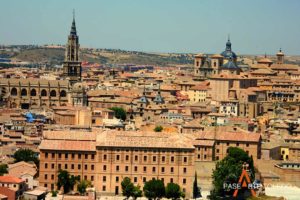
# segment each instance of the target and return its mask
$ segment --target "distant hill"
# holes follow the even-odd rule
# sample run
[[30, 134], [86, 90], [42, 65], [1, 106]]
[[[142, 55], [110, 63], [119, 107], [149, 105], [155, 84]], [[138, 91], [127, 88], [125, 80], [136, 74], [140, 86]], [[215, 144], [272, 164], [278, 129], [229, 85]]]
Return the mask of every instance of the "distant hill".
[[[193, 54], [170, 54], [148, 53], [133, 51], [129, 51], [109, 49], [80, 49], [80, 59], [83, 61], [93, 62], [101, 64], [128, 64], [157, 65], [161, 66], [176, 65], [192, 65], [193, 61]], [[37, 48], [26, 49], [22, 49], [18, 52], [11, 55], [11, 59], [15, 60], [31, 62], [38, 63], [43, 63], [45, 62], [53, 64], [59, 64], [63, 63], [65, 50], [62, 48], [47, 48], [35, 47]]]

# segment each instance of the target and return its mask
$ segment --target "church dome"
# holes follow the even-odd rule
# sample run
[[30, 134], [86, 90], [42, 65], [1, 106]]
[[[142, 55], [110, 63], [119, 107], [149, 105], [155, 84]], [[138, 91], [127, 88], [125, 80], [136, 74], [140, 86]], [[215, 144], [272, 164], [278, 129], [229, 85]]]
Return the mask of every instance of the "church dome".
[[231, 57], [230, 57], [228, 62], [223, 65], [222, 68], [225, 69], [239, 69], [239, 68], [233, 61]]
[[224, 58], [229, 59], [230, 57], [234, 59], [238, 58], [237, 57], [237, 55], [233, 52], [231, 48], [231, 43], [229, 38], [226, 44], [226, 47], [225, 52], [224, 50], [221, 54]]
[[83, 83], [77, 82], [79, 83], [75, 83], [72, 88], [72, 91], [75, 92], [82, 92], [84, 90], [85, 92], [86, 88], [85, 85]]

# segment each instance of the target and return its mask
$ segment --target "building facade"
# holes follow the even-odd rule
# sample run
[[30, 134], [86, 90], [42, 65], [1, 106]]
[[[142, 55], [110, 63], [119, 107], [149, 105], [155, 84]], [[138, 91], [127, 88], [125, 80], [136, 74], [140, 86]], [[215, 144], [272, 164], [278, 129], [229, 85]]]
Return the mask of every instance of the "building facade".
[[20, 108], [24, 109], [45, 107], [58, 106], [62, 106], [67, 104], [69, 100], [68, 96], [69, 92], [69, 85], [68, 81], [60, 80], [52, 80], [30, 79], [0, 79], [1, 95], [4, 102], [6, 102], [7, 106], [11, 108]]
[[[125, 177], [129, 177], [135, 185], [139, 185], [143, 187], [145, 182], [154, 179], [160, 179], [164, 181], [165, 185], [170, 182], [178, 183], [188, 198], [192, 196], [192, 185], [194, 178], [195, 168], [194, 170], [195, 149], [190, 140], [179, 134], [150, 133], [148, 132], [121, 132], [115, 131], [93, 132], [78, 132], [70, 133], [66, 131], [45, 133], [45, 137], [40, 146], [40, 185], [52, 190], [56, 189], [57, 178], [59, 169], [63, 169], [67, 170], [74, 175], [79, 175], [81, 179], [91, 180], [97, 192], [104, 194], [122, 194], [121, 183]], [[64, 140], [58, 139], [63, 137]]]

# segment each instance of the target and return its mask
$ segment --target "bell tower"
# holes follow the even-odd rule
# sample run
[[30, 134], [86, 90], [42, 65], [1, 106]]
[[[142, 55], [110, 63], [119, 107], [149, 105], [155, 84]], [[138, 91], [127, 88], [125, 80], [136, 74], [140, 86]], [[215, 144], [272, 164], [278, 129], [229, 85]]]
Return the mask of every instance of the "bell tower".
[[283, 64], [284, 62], [284, 54], [281, 49], [281, 47], [279, 51], [276, 55], [277, 57], [277, 64]]
[[77, 82], [81, 81], [81, 74], [82, 72], [81, 63], [79, 60], [79, 38], [77, 34], [75, 20], [75, 13], [73, 10], [73, 20], [70, 33], [68, 37], [68, 41], [66, 46], [65, 55], [65, 59], [63, 65], [63, 74], [65, 78], [70, 80], [71, 85], [72, 85]]

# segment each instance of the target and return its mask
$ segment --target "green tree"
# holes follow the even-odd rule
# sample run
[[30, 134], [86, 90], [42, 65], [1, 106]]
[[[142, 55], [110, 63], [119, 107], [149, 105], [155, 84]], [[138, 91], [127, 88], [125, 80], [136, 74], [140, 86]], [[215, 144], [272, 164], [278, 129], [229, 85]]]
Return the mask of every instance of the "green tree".
[[86, 193], [86, 188], [92, 186], [91, 182], [86, 180], [83, 180], [79, 182], [77, 186], [77, 189], [80, 194], [83, 195]]
[[233, 191], [234, 190], [227, 191], [223, 186], [224, 183], [237, 183], [241, 174], [242, 170], [242, 166], [245, 162], [249, 164], [249, 173], [251, 181], [251, 182], [254, 180], [255, 172], [253, 164], [253, 159], [250, 158], [246, 152], [239, 148], [235, 147], [229, 147], [228, 150], [228, 154], [224, 159], [220, 161], [216, 164], [216, 168], [213, 172], [212, 179], [213, 177], [213, 184], [214, 188], [211, 192], [210, 198], [213, 199], [218, 199], [219, 197], [230, 196], [232, 197]]
[[142, 197], [142, 189], [141, 191], [139, 184], [138, 186], [134, 186], [133, 192], [132, 195], [133, 199], [135, 200], [139, 197]]
[[165, 196], [165, 189], [164, 184], [162, 180], [152, 179], [154, 180], [147, 181], [144, 185], [143, 192], [144, 190], [144, 195], [149, 199], [159, 199]]
[[134, 189], [134, 184], [132, 183], [130, 178], [126, 177], [125, 177], [121, 183], [122, 191], [123, 196], [126, 196], [127, 200], [130, 196], [132, 196]]
[[155, 132], [161, 132], [163, 129], [163, 127], [159, 125], [160, 126], [156, 126], [154, 129]]
[[57, 186], [59, 190], [62, 186], [65, 194], [66, 193], [67, 193], [74, 188], [74, 186], [79, 179], [79, 177], [77, 176], [73, 176], [73, 175], [71, 176], [67, 170], [59, 170], [58, 175], [58, 177]]
[[195, 199], [201, 197], [200, 188], [198, 187], [197, 180], [197, 174], [195, 171], [195, 178], [193, 184], [193, 198]]
[[166, 193], [166, 197], [171, 199], [174, 200], [180, 199], [180, 198], [184, 196], [180, 189], [180, 186], [178, 184], [174, 183], [168, 183], [165, 190]]
[[0, 167], [0, 175], [2, 176], [6, 173], [8, 173], [8, 169], [7, 171], [8, 167], [6, 164], [1, 164]]
[[26, 162], [34, 162], [38, 167], [39, 161], [39, 160], [36, 153], [30, 149], [20, 149], [16, 151], [13, 156], [15, 160], [15, 162], [25, 161]]
[[126, 112], [123, 108], [119, 107], [113, 107], [109, 109], [112, 110], [113, 110], [116, 118], [119, 119], [123, 120], [124, 122], [126, 119]]

